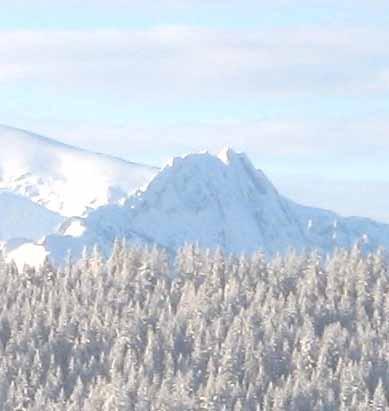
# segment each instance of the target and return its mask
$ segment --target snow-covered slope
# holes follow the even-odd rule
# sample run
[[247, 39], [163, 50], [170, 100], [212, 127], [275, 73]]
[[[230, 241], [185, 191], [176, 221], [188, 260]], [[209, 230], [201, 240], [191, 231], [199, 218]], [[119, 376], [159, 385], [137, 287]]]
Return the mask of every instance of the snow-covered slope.
[[17, 194], [2, 190], [0, 190], [0, 241], [7, 241], [16, 238], [24, 238], [32, 240], [38, 240], [49, 233], [54, 232], [59, 225], [63, 222], [64, 218], [60, 215], [49, 210], [44, 207], [34, 203], [32, 201]]
[[105, 155], [93, 153], [66, 145], [47, 138], [24, 131], [0, 125], [0, 188], [19, 194], [53, 211], [66, 216], [75, 216], [84, 215], [88, 210], [107, 204], [121, 202], [130, 193], [147, 183], [154, 177], [158, 170], [152, 167], [131, 163]]
[[12, 241], [11, 244], [6, 244], [2, 250], [5, 255], [6, 261], [11, 262], [11, 261], [15, 262], [19, 270], [22, 270], [25, 265], [32, 267], [38, 267], [42, 266], [49, 254], [45, 247], [42, 245], [24, 241], [20, 241], [15, 244]]
[[58, 234], [48, 236], [42, 244], [54, 260], [61, 261], [70, 249], [74, 256], [80, 255], [82, 247], [98, 244], [102, 250], [108, 252], [116, 238], [125, 238], [129, 241], [155, 243], [173, 250], [187, 242], [195, 242], [205, 247], [221, 246], [227, 251], [236, 253], [249, 252], [259, 249], [271, 254], [293, 248], [299, 250], [313, 248], [329, 250], [337, 246], [347, 247], [364, 238], [370, 248], [389, 245], [389, 225], [379, 224], [367, 219], [355, 218], [343, 218], [329, 211], [301, 206], [283, 197], [261, 171], [256, 170], [245, 155], [226, 150], [218, 156], [207, 154], [194, 154], [175, 159], [159, 173], [143, 191], [139, 191], [128, 199], [124, 205], [111, 205], [99, 208], [92, 212], [84, 219], [70, 219], [65, 222]]

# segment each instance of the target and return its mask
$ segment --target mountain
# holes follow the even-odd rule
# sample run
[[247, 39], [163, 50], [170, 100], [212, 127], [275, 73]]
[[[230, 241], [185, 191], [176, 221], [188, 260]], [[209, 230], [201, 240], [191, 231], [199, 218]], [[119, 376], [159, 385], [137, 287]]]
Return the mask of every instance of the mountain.
[[50, 139], [25, 131], [0, 125], [0, 188], [20, 195], [54, 212], [68, 217], [84, 215], [91, 209], [104, 205], [124, 201], [129, 194], [150, 181], [159, 170], [155, 168], [133, 163], [105, 155], [91, 152], [66, 145]]
[[292, 248], [300, 251], [313, 248], [328, 251], [336, 247], [351, 247], [355, 242], [363, 240], [368, 250], [383, 246], [389, 246], [389, 225], [376, 223], [372, 220], [354, 217], [344, 218], [330, 211], [301, 206], [282, 196], [262, 172], [255, 169], [246, 155], [227, 149], [217, 156], [206, 153], [190, 155], [172, 160], [146, 187], [130, 196], [124, 204], [99, 207], [84, 218], [72, 218], [65, 221], [57, 234], [47, 236], [44, 241], [38, 244], [53, 260], [61, 262], [70, 249], [74, 257], [79, 256], [85, 246], [92, 247], [95, 243], [107, 254], [116, 238], [126, 238], [128, 242], [155, 244], [173, 250], [188, 242], [195, 242], [204, 247], [221, 247], [227, 251], [235, 253], [250, 252], [260, 249], [270, 255]]

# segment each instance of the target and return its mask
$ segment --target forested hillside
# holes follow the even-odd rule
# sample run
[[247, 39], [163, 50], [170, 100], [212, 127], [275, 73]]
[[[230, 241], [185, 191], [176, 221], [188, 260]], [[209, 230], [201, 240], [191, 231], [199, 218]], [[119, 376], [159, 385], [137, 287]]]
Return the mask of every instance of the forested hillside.
[[128, 248], [117, 241], [110, 259], [104, 262], [97, 251], [75, 263], [70, 261], [64, 270], [58, 271], [48, 263], [39, 271], [26, 268], [19, 273], [14, 265], [1, 262], [0, 275], [0, 410], [129, 411], [272, 410], [308, 411], [353, 410], [388, 410], [389, 382], [389, 267], [383, 251], [364, 257], [357, 247], [350, 251], [336, 251], [333, 256], [324, 258], [316, 254], [301, 256], [291, 254], [268, 261], [260, 254], [241, 258], [225, 256], [221, 251], [211, 252], [187, 246], [179, 252], [173, 263], [161, 249]]

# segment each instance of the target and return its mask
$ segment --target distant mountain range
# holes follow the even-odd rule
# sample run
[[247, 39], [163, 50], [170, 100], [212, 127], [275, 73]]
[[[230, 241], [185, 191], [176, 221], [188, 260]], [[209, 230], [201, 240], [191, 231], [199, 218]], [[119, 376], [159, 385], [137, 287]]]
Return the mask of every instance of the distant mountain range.
[[[47, 213], [47, 235], [39, 241], [8, 241], [5, 247], [9, 256], [21, 262], [48, 257], [60, 263], [70, 251], [74, 257], [79, 256], [84, 248], [97, 244], [103, 252], [109, 253], [115, 238], [125, 238], [128, 242], [156, 244], [173, 251], [187, 242], [197, 243], [201, 246], [213, 248], [219, 246], [231, 253], [248, 253], [260, 249], [268, 254], [281, 253], [290, 248], [298, 250], [315, 249], [329, 251], [336, 247], [349, 247], [358, 241], [363, 241], [368, 250], [389, 245], [389, 225], [362, 218], [344, 218], [330, 211], [302, 206], [282, 196], [262, 172], [256, 169], [245, 154], [237, 153], [230, 149], [223, 150], [217, 157], [208, 153], [194, 154], [174, 159], [162, 170], [78, 149], [22, 131], [1, 127], [0, 142], [7, 147], [0, 154], [0, 188], [13, 195], [23, 196], [30, 206], [38, 204]], [[3, 221], [11, 221], [6, 209], [2, 209], [0, 195], [0, 209]], [[30, 233], [22, 236], [37, 240]], [[40, 228], [46, 230], [45, 224], [39, 224]], [[8, 234], [2, 240], [11, 240]], [[16, 230], [18, 236], [23, 233]]]

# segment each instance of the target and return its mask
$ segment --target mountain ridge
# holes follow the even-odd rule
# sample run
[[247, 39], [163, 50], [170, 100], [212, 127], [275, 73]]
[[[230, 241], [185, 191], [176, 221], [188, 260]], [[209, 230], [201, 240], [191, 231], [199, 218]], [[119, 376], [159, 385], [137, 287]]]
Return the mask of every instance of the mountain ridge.
[[107, 256], [117, 238], [125, 238], [128, 242], [155, 244], [174, 251], [186, 243], [196, 243], [205, 248], [221, 247], [232, 254], [249, 253], [261, 250], [270, 255], [284, 252], [291, 248], [301, 252], [312, 249], [328, 252], [337, 247], [347, 248], [359, 241], [365, 241], [366, 249], [375, 249], [381, 246], [389, 246], [389, 225], [377, 223], [369, 219], [354, 217], [342, 217], [331, 211], [300, 205], [282, 196], [263, 172], [256, 169], [245, 154], [228, 150], [228, 159], [223, 151], [221, 156], [206, 153], [192, 154], [172, 159], [146, 187], [128, 198], [124, 204], [101, 207], [93, 211], [85, 218], [78, 221], [83, 227], [81, 234], [74, 236], [63, 233], [48, 236], [42, 244], [57, 262], [70, 250], [76, 258], [85, 246], [92, 248], [96, 243]]
[[150, 180], [158, 172], [157, 168], [130, 162], [114, 157], [82, 149], [27, 131], [6, 126], [0, 126], [0, 140], [2, 147], [0, 154], [0, 188], [16, 193], [28, 198], [32, 201], [64, 216], [83, 215], [89, 210], [102, 205], [123, 201], [128, 195]]
[[38, 142], [44, 142], [52, 146], [60, 146], [66, 149], [77, 152], [82, 152], [89, 155], [94, 155], [112, 159], [113, 160], [129, 165], [137, 165], [144, 166], [158, 170], [161, 168], [153, 166], [122, 159], [121, 157], [101, 152], [88, 149], [63, 142], [43, 135], [38, 133], [28, 131], [28, 130], [21, 128], [0, 124], [0, 134], [5, 132], [4, 131], [21, 133], [26, 135], [27, 138], [34, 139]]
[[[162, 170], [76, 148], [36, 134], [3, 126], [0, 130], [0, 140], [5, 148], [0, 154], [0, 189], [23, 196], [28, 200], [67, 216], [57, 230], [51, 229], [41, 241], [10, 241], [7, 248], [11, 257], [16, 255], [20, 262], [27, 255], [48, 256], [60, 264], [70, 251], [75, 258], [81, 255], [84, 248], [98, 245], [107, 256], [116, 239], [122, 237], [130, 243], [159, 245], [173, 251], [187, 243], [196, 243], [205, 248], [221, 247], [232, 254], [250, 253], [260, 249], [268, 255], [282, 253], [291, 248], [300, 251], [316, 249], [328, 252], [337, 247], [351, 247], [355, 242], [364, 240], [366, 249], [374, 249], [383, 246], [389, 247], [389, 225], [358, 217], [342, 217], [332, 211], [301, 205], [283, 196], [262, 171], [255, 168], [247, 155], [226, 147], [217, 155], [206, 152], [189, 154], [171, 159]], [[15, 179], [6, 181], [3, 170], [15, 172]]]

